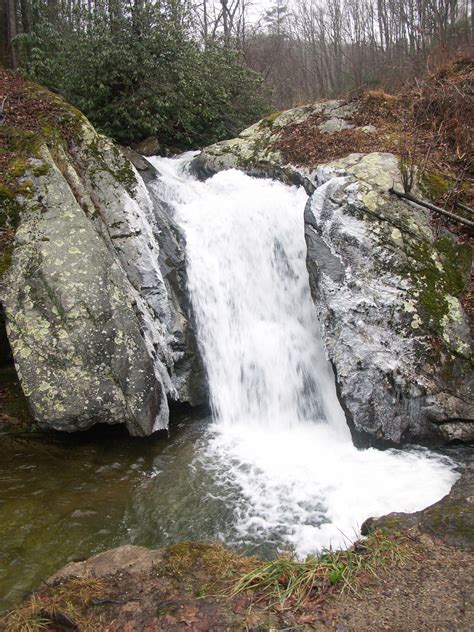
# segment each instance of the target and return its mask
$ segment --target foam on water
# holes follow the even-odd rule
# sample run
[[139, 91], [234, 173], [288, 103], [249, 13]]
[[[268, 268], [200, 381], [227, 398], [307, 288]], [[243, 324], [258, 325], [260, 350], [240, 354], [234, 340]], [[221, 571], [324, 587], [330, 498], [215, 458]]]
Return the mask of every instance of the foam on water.
[[189, 290], [198, 326], [198, 334], [207, 371], [215, 421], [197, 458], [200, 466], [211, 471], [223, 495], [228, 494], [233, 508], [233, 538], [243, 542], [273, 541], [284, 547], [292, 546], [300, 556], [325, 546], [342, 546], [355, 538], [364, 518], [393, 511], [414, 511], [427, 506], [447, 493], [457, 476], [450, 461], [426, 450], [398, 451], [359, 450], [354, 447], [336, 393], [333, 373], [324, 353], [315, 310], [310, 295], [305, 260], [303, 212], [307, 197], [303, 190], [267, 180], [254, 179], [234, 170], [222, 172], [202, 184], [185, 173], [188, 155], [176, 160], [152, 159], [163, 177], [156, 184], [186, 234]]

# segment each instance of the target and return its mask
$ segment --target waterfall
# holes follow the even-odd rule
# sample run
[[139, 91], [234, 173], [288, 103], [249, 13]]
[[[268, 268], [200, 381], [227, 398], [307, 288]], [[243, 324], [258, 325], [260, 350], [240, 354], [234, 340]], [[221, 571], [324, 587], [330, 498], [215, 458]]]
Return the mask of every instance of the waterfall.
[[189, 291], [197, 323], [198, 335], [208, 375], [213, 421], [198, 460], [214, 477], [223, 498], [232, 513], [232, 535], [222, 534], [225, 539], [241, 543], [274, 542], [281, 547], [293, 547], [300, 556], [322, 547], [346, 545], [356, 537], [363, 519], [392, 511], [415, 511], [432, 503], [448, 492], [457, 476], [449, 460], [422, 449], [406, 451], [359, 450], [354, 447], [337, 398], [333, 373], [324, 353], [315, 310], [311, 300], [306, 269], [303, 214], [306, 198], [304, 191], [275, 181], [254, 179], [234, 170], [221, 172], [203, 184], [186, 173], [189, 154], [177, 159], [152, 159], [161, 174], [157, 187], [186, 234]]

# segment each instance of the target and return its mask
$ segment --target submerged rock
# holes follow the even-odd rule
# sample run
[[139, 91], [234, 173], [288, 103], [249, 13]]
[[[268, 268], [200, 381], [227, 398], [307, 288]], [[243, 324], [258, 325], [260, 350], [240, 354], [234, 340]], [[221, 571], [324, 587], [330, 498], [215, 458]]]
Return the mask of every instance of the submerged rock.
[[[42, 144], [34, 158], [27, 161], [19, 178], [25, 192], [15, 198], [20, 210], [10, 266], [2, 281], [1, 301], [6, 314], [7, 332], [20, 382], [36, 422], [41, 428], [71, 431], [87, 428], [98, 422], [113, 424], [124, 423], [132, 435], [146, 435], [168, 426], [169, 401], [199, 403], [205, 400], [203, 372], [194, 336], [189, 304], [185, 293], [184, 242], [155, 192], [150, 193], [136, 169], [110, 141], [97, 133], [83, 117], [78, 117], [74, 141]], [[152, 181], [153, 167], [148, 164], [138, 166]], [[179, 293], [171, 279], [174, 274], [181, 279]]]
[[[239, 168], [252, 175], [278, 178], [286, 182], [303, 184], [310, 197], [304, 215], [308, 270], [311, 289], [322, 330], [326, 351], [335, 371], [339, 397], [357, 444], [394, 445], [413, 441], [430, 444], [451, 441], [471, 441], [474, 437], [472, 345], [469, 323], [462, 300], [467, 289], [471, 265], [471, 248], [446, 230], [435, 227], [428, 211], [389, 195], [392, 185], [402, 190], [398, 159], [391, 153], [352, 154], [314, 167], [299, 167], [288, 163], [279, 149], [278, 137], [285, 128], [303, 129], [311, 116], [323, 138], [352, 131], [357, 104], [334, 101], [298, 108], [268, 117], [241, 133], [238, 138], [209, 146], [194, 161], [193, 170], [200, 177], [207, 177], [222, 169]], [[362, 135], [375, 130], [366, 125], [355, 129]]]

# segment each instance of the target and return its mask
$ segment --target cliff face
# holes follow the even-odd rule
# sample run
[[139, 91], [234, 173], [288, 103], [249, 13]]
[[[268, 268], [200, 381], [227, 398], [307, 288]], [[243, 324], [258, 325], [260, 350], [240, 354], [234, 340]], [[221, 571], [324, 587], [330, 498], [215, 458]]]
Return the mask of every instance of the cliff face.
[[[185, 291], [185, 266], [184, 239], [153, 190], [148, 189], [136, 168], [108, 139], [97, 134], [85, 118], [53, 95], [24, 84], [30, 102], [46, 102], [49, 108], [42, 128], [31, 131], [11, 126], [11, 137], [23, 140], [21, 148], [16, 140], [12, 144], [14, 156], [5, 167], [2, 200], [6, 229], [16, 234], [4, 252], [1, 298], [5, 313], [7, 332], [20, 382], [38, 426], [69, 431], [87, 428], [98, 422], [125, 423], [131, 435], [146, 435], [167, 427], [170, 401], [197, 403], [205, 401], [204, 379]], [[152, 166], [141, 163], [145, 176], [155, 177]]]
[[[353, 147], [366, 145], [368, 134], [376, 147], [393, 144], [393, 129], [387, 136], [357, 113], [358, 103], [328, 102], [276, 114], [242, 132], [237, 139], [222, 142], [205, 149], [194, 161], [194, 172], [202, 178], [222, 169], [237, 168], [261, 177], [276, 177], [288, 182], [302, 184], [310, 196], [304, 216], [308, 270], [316, 317], [320, 318], [326, 351], [335, 371], [339, 397], [357, 441], [363, 444], [440, 443], [453, 440], [471, 441], [474, 435], [472, 388], [472, 340], [465, 306], [471, 267], [471, 247], [444, 228], [438, 226], [429, 213], [420, 207], [400, 200], [388, 193], [392, 185], [402, 191], [399, 159], [392, 153], [378, 151], [350, 154]], [[287, 138], [292, 137], [301, 156], [308, 141], [307, 134], [317, 134], [318, 144], [312, 144], [314, 155], [304, 166], [292, 164], [285, 149]]]

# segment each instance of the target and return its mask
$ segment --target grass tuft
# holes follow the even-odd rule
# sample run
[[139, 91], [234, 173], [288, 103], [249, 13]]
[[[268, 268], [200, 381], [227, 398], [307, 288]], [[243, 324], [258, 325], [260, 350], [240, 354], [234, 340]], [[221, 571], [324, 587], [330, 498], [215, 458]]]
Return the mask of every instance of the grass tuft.
[[0, 629], [6, 632], [36, 632], [49, 629], [76, 629], [86, 632], [98, 629], [90, 621], [89, 615], [84, 616], [84, 611], [90, 604], [107, 596], [107, 589], [103, 580], [94, 578], [75, 578], [56, 585], [53, 590], [43, 594], [31, 596], [0, 618]]
[[1, 623], [3, 624], [5, 632], [38, 632], [42, 630], [47, 630], [51, 622], [40, 614], [41, 606], [33, 596], [31, 599], [21, 604], [16, 608], [7, 614]]
[[337, 587], [342, 591], [349, 590], [357, 594], [361, 578], [370, 575], [377, 577], [377, 573], [388, 565], [402, 560], [409, 553], [402, 536], [387, 535], [380, 531], [375, 531], [366, 540], [357, 542], [353, 547], [344, 551], [327, 550], [319, 555], [311, 555], [302, 563], [286, 555], [269, 562], [258, 565], [240, 577], [231, 590], [231, 597], [248, 590], [260, 593], [261, 597], [281, 606], [296, 607], [311, 598], [320, 596]]

